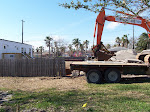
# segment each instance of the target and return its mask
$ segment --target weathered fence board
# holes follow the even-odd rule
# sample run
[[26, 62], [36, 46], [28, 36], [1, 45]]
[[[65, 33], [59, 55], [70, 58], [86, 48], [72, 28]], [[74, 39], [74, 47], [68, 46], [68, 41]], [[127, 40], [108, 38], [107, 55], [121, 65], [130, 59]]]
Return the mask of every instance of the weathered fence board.
[[40, 59], [15, 59], [17, 60], [11, 59], [1, 59], [0, 62], [0, 76], [7, 76], [24, 77], [34, 77], [47, 76], [51, 77], [58, 76], [65, 76], [65, 62], [64, 58], [56, 58], [44, 59], [38, 58]]

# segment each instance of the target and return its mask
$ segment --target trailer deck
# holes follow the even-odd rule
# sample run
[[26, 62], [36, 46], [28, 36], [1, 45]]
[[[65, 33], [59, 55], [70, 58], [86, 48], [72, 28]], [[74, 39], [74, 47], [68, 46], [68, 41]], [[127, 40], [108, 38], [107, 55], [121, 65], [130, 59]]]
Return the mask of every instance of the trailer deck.
[[105, 61], [76, 61], [78, 62], [74, 62], [70, 65], [103, 65], [101, 66], [106, 65], [118, 65], [121, 66], [119, 65], [124, 66], [148, 66], [148, 64], [142, 63], [143, 64], [139, 63], [129, 63], [119, 62]]

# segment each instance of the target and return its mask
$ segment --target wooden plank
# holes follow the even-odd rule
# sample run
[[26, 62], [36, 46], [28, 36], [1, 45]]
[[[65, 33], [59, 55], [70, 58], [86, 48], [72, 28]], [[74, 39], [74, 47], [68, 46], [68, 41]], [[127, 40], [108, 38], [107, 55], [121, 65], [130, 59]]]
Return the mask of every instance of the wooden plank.
[[5, 72], [7, 77], [8, 75], [8, 69], [9, 71], [8, 66], [8, 60], [4, 60], [6, 61], [5, 68]]
[[48, 75], [50, 78], [52, 74], [53, 76], [53, 68], [52, 70], [53, 64], [53, 60], [51, 59], [48, 60], [48, 64], [47, 67], [48, 65], [47, 70]]
[[35, 70], [36, 72], [35, 71], [37, 77], [37, 59], [35, 59], [35, 63], [34, 64]]
[[38, 59], [37, 64], [38, 68], [37, 71], [37, 75], [39, 78], [40, 74], [40, 59]]
[[29, 59], [26, 59], [26, 72], [25, 76], [28, 77], [29, 77], [29, 69], [30, 71], [29, 65], [30, 67], [29, 62], [30, 64]]
[[28, 59], [28, 63], [27, 70], [27, 74], [25, 74], [29, 77], [31, 77], [31, 63], [32, 63], [30, 59]]
[[0, 63], [0, 76], [3, 76], [3, 62], [1, 58]]
[[34, 59], [31, 59], [31, 67], [30, 76], [34, 76], [35, 74], [34, 75], [33, 63]]
[[38, 58], [37, 60], [36, 58], [36, 76], [38, 76], [39, 70]]
[[3, 67], [2, 72], [3, 76], [5, 76], [4, 71], [4, 66], [5, 62], [4, 64], [4, 59], [0, 60], [2, 61]]
[[17, 68], [18, 60], [14, 60], [15, 64], [15, 76], [14, 74], [15, 77], [18, 76]]
[[15, 70], [14, 66], [15, 66], [14, 60], [11, 59], [10, 62], [11, 66], [10, 64], [11, 74], [10, 75], [14, 77], [15, 73], [14, 70]]
[[22, 64], [21, 60], [18, 60], [17, 72], [18, 71], [19, 71], [18, 74], [18, 76], [22, 76]]

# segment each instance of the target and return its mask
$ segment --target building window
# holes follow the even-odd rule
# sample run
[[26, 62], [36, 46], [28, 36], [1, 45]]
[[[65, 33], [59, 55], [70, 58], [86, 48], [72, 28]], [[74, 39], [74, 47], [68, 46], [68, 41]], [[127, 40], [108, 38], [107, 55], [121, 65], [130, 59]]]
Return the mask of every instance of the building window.
[[6, 46], [4, 46], [4, 49], [6, 49]]
[[23, 50], [25, 49], [21, 48], [21, 52], [23, 53]]
[[10, 57], [14, 57], [14, 55], [10, 55]]

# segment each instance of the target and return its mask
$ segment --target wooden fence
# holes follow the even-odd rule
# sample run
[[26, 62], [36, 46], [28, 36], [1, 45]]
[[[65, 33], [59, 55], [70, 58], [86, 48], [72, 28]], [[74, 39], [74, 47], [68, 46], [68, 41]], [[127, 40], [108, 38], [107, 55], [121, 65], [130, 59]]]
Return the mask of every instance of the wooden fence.
[[9, 59], [1, 59], [0, 62], [0, 76], [4, 76], [25, 77], [37, 77], [46, 76], [50, 77], [61, 76], [65, 76], [65, 63], [64, 58], [58, 58], [46, 59], [42, 59], [38, 58], [40, 59], [15, 59], [17, 60]]

